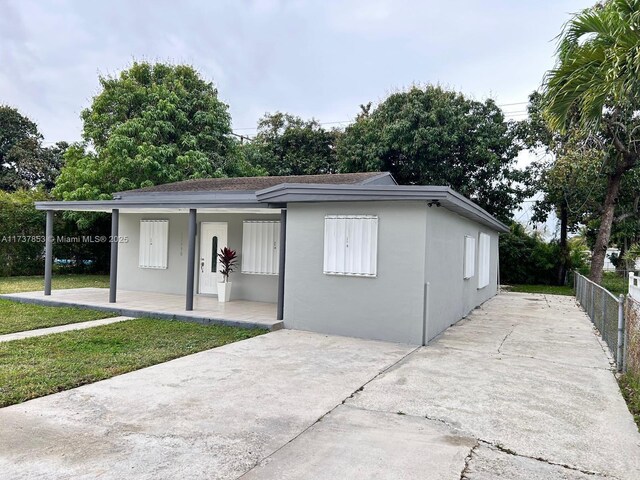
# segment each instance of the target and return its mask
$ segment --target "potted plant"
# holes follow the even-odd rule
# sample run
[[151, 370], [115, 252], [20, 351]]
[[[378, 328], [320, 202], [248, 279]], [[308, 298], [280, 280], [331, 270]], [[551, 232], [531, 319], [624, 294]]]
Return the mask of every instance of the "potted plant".
[[220, 250], [218, 257], [221, 267], [219, 271], [223, 276], [224, 281], [217, 284], [218, 294], [218, 302], [228, 302], [230, 298], [232, 284], [229, 280], [229, 276], [235, 270], [237, 259], [237, 255], [236, 251], [228, 248], [229, 247], [225, 247]]

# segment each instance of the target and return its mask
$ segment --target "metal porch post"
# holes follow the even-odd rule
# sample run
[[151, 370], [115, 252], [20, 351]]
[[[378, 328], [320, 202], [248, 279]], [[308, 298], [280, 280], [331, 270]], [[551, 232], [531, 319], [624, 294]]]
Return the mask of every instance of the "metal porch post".
[[110, 248], [110, 278], [109, 301], [111, 303], [116, 303], [117, 281], [118, 248], [119, 224], [119, 209], [112, 209]]
[[284, 207], [281, 211], [280, 240], [279, 263], [278, 291], [277, 314], [277, 320], [283, 320], [284, 314], [284, 289], [285, 283], [286, 243], [286, 233], [287, 211]]
[[188, 245], [187, 268], [186, 302], [186, 311], [193, 311], [194, 293], [195, 261], [196, 234], [197, 220], [196, 216], [197, 209], [189, 209], [188, 236]]
[[45, 242], [45, 268], [44, 291], [44, 295], [51, 295], [52, 270], [53, 256], [52, 248], [53, 240], [53, 228], [54, 214], [53, 210], [47, 210], [46, 213]]

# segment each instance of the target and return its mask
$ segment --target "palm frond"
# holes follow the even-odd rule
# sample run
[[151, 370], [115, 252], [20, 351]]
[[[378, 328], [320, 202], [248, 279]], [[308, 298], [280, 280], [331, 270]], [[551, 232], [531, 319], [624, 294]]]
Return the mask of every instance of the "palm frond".
[[586, 125], [597, 124], [601, 119], [606, 105], [624, 104], [628, 106], [629, 102], [636, 102], [640, 105], [640, 0], [609, 0], [604, 3], [579, 12], [565, 26], [558, 40], [557, 64], [545, 77], [543, 88], [546, 106], [545, 113], [552, 126], [561, 130], [566, 126], [570, 112], [577, 112], [581, 122]]

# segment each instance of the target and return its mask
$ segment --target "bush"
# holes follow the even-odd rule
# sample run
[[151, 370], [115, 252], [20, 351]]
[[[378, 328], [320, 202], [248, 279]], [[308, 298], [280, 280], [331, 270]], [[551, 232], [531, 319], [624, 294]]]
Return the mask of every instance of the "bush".
[[[34, 202], [48, 200], [47, 194], [40, 190], [21, 190], [11, 193], [0, 191], [0, 276], [39, 275], [44, 274], [45, 227], [46, 213], [35, 209]], [[54, 242], [53, 252], [54, 258], [63, 260], [60, 265], [56, 265], [56, 269], [69, 273], [103, 273], [108, 267], [109, 243], [67, 242]], [[99, 219], [91, 228], [91, 232], [79, 230], [75, 222], [64, 218], [62, 214], [56, 214], [54, 226], [54, 236], [76, 237], [103, 235], [110, 235], [110, 222], [108, 217]]]
[[43, 271], [44, 241], [45, 212], [35, 210], [34, 201], [46, 200], [46, 194], [40, 190], [28, 191], [20, 190], [13, 193], [0, 191], [0, 276], [21, 275], [32, 275], [39, 274]]
[[[512, 223], [509, 234], [500, 234], [500, 282], [507, 284], [540, 284], [547, 285], [556, 284], [558, 271], [562, 257], [560, 247], [557, 241], [545, 242], [539, 235], [527, 233], [523, 226], [517, 223]], [[569, 270], [584, 267], [584, 256], [579, 246], [574, 246], [574, 242], [569, 242]]]

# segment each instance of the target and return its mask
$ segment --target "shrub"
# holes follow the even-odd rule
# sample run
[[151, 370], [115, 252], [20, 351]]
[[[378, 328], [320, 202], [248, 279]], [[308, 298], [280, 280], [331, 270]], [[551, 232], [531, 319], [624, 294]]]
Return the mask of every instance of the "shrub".
[[44, 236], [45, 212], [35, 210], [34, 201], [46, 200], [46, 194], [39, 190], [28, 191], [19, 190], [13, 193], [0, 191], [0, 276], [19, 275], [30, 275], [39, 274], [43, 270]]
[[[541, 284], [548, 285], [557, 283], [557, 275], [562, 257], [560, 247], [557, 241], [546, 242], [538, 235], [528, 233], [523, 226], [517, 223], [513, 223], [509, 233], [500, 235], [500, 282], [507, 284]], [[571, 241], [567, 243], [569, 248], [569, 270], [584, 267], [584, 255], [579, 243]]]
[[[45, 227], [45, 212], [35, 209], [34, 202], [49, 199], [46, 193], [40, 190], [19, 190], [12, 193], [0, 191], [0, 276], [35, 275], [42, 275], [44, 271]], [[108, 266], [109, 244], [81, 242], [54, 242], [53, 252], [54, 258], [62, 260], [61, 264], [56, 265], [56, 269], [70, 273], [87, 272], [105, 272]], [[81, 238], [85, 235], [93, 237], [110, 234], [110, 224], [108, 217], [94, 223], [90, 231], [80, 231], [74, 221], [65, 219], [59, 212], [55, 217], [54, 236]]]

